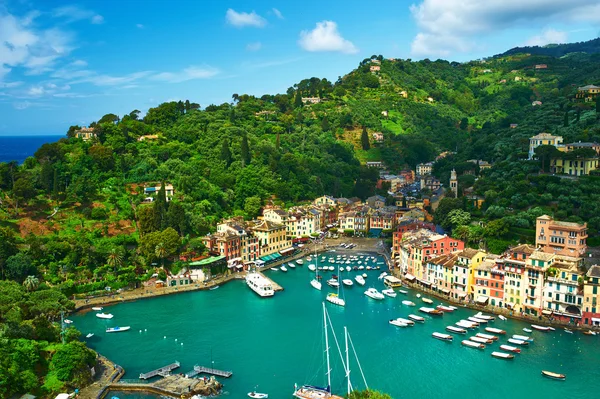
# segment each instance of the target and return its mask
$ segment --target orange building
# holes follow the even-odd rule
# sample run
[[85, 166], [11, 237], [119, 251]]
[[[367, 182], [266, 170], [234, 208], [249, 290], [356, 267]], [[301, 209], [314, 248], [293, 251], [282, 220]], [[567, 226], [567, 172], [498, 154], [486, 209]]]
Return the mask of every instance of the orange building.
[[540, 248], [544, 252], [573, 257], [580, 257], [585, 254], [587, 247], [587, 223], [581, 224], [570, 222], [557, 221], [547, 215], [542, 215], [536, 219], [536, 247]]

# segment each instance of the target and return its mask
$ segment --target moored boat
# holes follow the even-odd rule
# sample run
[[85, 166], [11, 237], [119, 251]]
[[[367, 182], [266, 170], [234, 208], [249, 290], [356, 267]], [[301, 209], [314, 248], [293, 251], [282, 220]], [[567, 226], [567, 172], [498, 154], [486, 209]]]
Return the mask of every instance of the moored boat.
[[481, 312], [477, 312], [479, 313], [475, 314], [475, 317], [489, 321], [493, 321], [496, 319], [493, 316], [485, 315]]
[[565, 380], [566, 378], [566, 376], [564, 374], [556, 373], [548, 371], [542, 370], [541, 373], [544, 376], [552, 379], [561, 380]]
[[308, 268], [310, 271], [314, 271], [316, 270], [316, 266], [314, 264], [310, 264], [309, 263]]
[[438, 305], [437, 308], [438, 309], [443, 311], [446, 312], [450, 313], [454, 311], [455, 310], [447, 306], [442, 305]]
[[494, 341], [497, 341], [498, 339], [498, 337], [494, 335], [482, 333], [477, 333], [476, 336], [486, 339]]
[[295, 264], [290, 262], [289, 264], [288, 262], [288, 267], [292, 268], [293, 269], [297, 268], [296, 267], [296, 266]]
[[130, 326], [120, 327], [117, 326], [113, 328], [107, 328], [106, 331], [108, 333], [115, 332], [119, 332], [128, 331], [130, 328]]
[[465, 346], [478, 349], [485, 349], [485, 345], [480, 343], [475, 342], [468, 340], [464, 340], [460, 343], [464, 346]]
[[424, 298], [421, 298], [422, 301], [428, 304], [432, 304], [434, 302], [431, 299], [423, 297]]
[[383, 294], [389, 297], [395, 298], [397, 296], [396, 292], [393, 289], [389, 288], [391, 289], [386, 289], [381, 291]]
[[303, 265], [304, 263], [305, 262], [301, 259], [297, 259], [299, 260], [296, 260], [296, 263], [299, 265]]
[[402, 323], [406, 324], [410, 326], [412, 326], [414, 325], [414, 321], [412, 321], [412, 320], [399, 317], [399, 318], [394, 319]]
[[516, 334], [512, 336], [512, 338], [529, 342], [533, 342], [533, 338], [526, 336], [520, 335], [516, 335]]
[[270, 280], [267, 279], [259, 273], [253, 272], [248, 272], [245, 279], [247, 286], [257, 294], [262, 297], [272, 297], [274, 294], [274, 290]]
[[443, 312], [437, 309], [426, 307], [423, 307], [419, 308], [419, 312], [420, 311], [427, 314], [432, 315], [436, 315], [440, 316], [443, 315]]
[[524, 332], [531, 333], [532, 331], [532, 330], [528, 328], [524, 328], [522, 329]]
[[564, 330], [566, 333], [573, 334], [573, 331], [566, 328], [564, 328]]
[[453, 336], [449, 334], [441, 333], [437, 332], [433, 332], [432, 335], [434, 338], [448, 342], [452, 342], [453, 340]]
[[416, 306], [414, 302], [407, 300], [403, 300], [402, 303], [403, 305], [410, 306]]
[[86, 338], [90, 338], [94, 336], [94, 333], [88, 333], [86, 336]]
[[279, 271], [279, 268], [277, 267], [273, 267], [269, 270], [274, 271]]
[[98, 313], [97, 312], [96, 317], [103, 319], [112, 319], [114, 316], [112, 314], [108, 313], [109, 314], [102, 313]]
[[465, 329], [453, 326], [447, 326], [446, 329], [448, 331], [459, 334], [466, 334], [467, 330]]
[[285, 272], [289, 271], [288, 270], [283, 264], [280, 268], [281, 271]]
[[344, 285], [349, 286], [353, 286], [353, 281], [350, 279], [343, 279], [342, 282]]
[[511, 352], [516, 353], [521, 353], [521, 349], [513, 346], [507, 345], [500, 345], [500, 349]]
[[378, 300], [382, 300], [385, 298], [384, 295], [374, 288], [369, 288], [363, 293], [367, 296], [373, 299]]
[[333, 304], [344, 307], [345, 305], [345, 300], [339, 297], [338, 294], [334, 293], [329, 293], [326, 298], [327, 301]]
[[65, 324], [72, 324], [73, 322], [73, 321], [69, 319], [65, 319], [63, 320]]
[[474, 323], [464, 320], [460, 320], [460, 321], [455, 323], [455, 325], [461, 328], [468, 329], [473, 329], [477, 328], [477, 325]]
[[355, 277], [355, 280], [359, 285], [364, 286], [366, 282], [365, 281], [363, 277], [359, 275]]
[[402, 322], [396, 319], [391, 319], [390, 321], [389, 319], [389, 324], [391, 324], [395, 326], [405, 328], [403, 327], [408, 327], [408, 324]]
[[422, 317], [417, 315], [411, 314], [410, 315], [409, 313], [408, 318], [414, 321], [424, 323], [425, 319]]
[[480, 324], [487, 324], [488, 322], [488, 320], [482, 319], [478, 317], [475, 316], [467, 318], [470, 319], [468, 320], [474, 321]]
[[480, 324], [478, 320], [472, 317], [468, 317], [467, 320], [472, 323], [478, 326], [480, 325], [478, 324]]
[[509, 343], [522, 346], [527, 346], [529, 343], [526, 341], [513, 338], [509, 338], [508, 341]]
[[485, 330], [486, 331], [491, 333], [503, 335], [506, 334], [506, 331], [504, 330], [492, 327], [486, 327]]
[[398, 290], [399, 293], [407, 295], [405, 294], [409, 293], [405, 290]]
[[96, 311], [100, 311], [104, 308], [100, 307], [92, 307], [92, 310]]
[[546, 332], [551, 331], [551, 328], [549, 327], [536, 325], [532, 324], [531, 327], [536, 330], [539, 331]]
[[503, 321], [506, 321], [507, 319], [505, 316], [501, 315], [500, 315], [497, 317]]
[[335, 288], [339, 287], [340, 284], [339, 283], [337, 279], [332, 279], [334, 278], [327, 280], [327, 284], [332, 287]]
[[490, 354], [494, 357], [507, 360], [514, 359], [514, 355], [508, 353], [495, 351]]
[[493, 341], [489, 339], [482, 338], [477, 336], [471, 336], [473, 337], [469, 337], [469, 338], [471, 341], [483, 344], [491, 344]]
[[594, 335], [595, 337], [596, 333], [596, 332], [588, 330], [585, 330], [584, 332], [583, 330], [583, 334], [588, 335]]
[[310, 283], [312, 287], [318, 290], [321, 290], [322, 286], [322, 283], [316, 278], [314, 279], [312, 279]]

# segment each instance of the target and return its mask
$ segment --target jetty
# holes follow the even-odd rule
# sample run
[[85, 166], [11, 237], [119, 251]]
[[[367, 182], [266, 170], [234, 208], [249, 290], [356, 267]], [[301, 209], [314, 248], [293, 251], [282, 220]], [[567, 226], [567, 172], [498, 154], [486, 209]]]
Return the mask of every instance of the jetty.
[[196, 365], [195, 367], [194, 365], [193, 371], [191, 371], [185, 374], [186, 377], [191, 378], [196, 376], [200, 374], [207, 374], [222, 377], [227, 378], [231, 377], [233, 373], [230, 371], [225, 371]]
[[156, 376], [160, 376], [165, 377], [169, 375], [171, 371], [180, 367], [180, 363], [177, 361], [173, 363], [151, 371], [146, 373], [141, 373], [139, 377], [141, 379], [146, 380]]
[[282, 287], [278, 284], [268, 277], [263, 274], [265, 273], [259, 272], [257, 273], [259, 274], [270, 282], [272, 286], [274, 291], [283, 291], [283, 287]]

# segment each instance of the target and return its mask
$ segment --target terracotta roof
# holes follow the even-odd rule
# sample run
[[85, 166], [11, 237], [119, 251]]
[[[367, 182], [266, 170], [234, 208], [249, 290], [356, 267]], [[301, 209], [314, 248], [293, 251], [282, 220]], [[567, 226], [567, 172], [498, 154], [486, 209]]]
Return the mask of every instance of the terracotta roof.
[[586, 226], [583, 224], [581, 224], [573, 222], [557, 221], [556, 220], [552, 222], [552, 225], [564, 227], [577, 228], [583, 228]]
[[591, 266], [586, 275], [589, 277], [591, 277], [600, 278], [600, 265], [594, 265], [592, 266]]
[[541, 251], [535, 251], [530, 255], [530, 259], [546, 261], [551, 261], [553, 260], [555, 255], [550, 253], [546, 253]]
[[480, 251], [477, 250], [469, 248], [466, 248], [457, 255], [464, 257], [471, 258], [472, 258], [482, 251]]
[[456, 262], [458, 258], [458, 254], [454, 253], [450, 253], [452, 254], [447, 254], [436, 257], [429, 260], [428, 263], [437, 264], [435, 265], [440, 265], [447, 268], [452, 268]]
[[523, 244], [518, 246], [517, 246], [508, 250], [508, 252], [512, 253], [516, 252], [520, 253], [524, 253], [530, 255], [535, 251], [536, 251], [536, 248], [527, 244]]

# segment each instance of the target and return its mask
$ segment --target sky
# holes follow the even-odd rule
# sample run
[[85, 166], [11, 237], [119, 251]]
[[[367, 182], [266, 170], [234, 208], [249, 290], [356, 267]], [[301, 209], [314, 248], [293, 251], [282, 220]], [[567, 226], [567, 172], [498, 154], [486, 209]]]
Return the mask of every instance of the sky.
[[169, 2], [155, 0], [115, 1], [0, 0], [0, 135], [64, 134], [72, 124], [84, 126], [108, 113], [123, 115], [135, 109], [142, 111], [166, 101], [189, 99], [203, 106], [229, 102], [233, 93], [258, 95], [282, 93], [301, 80], [315, 76], [333, 81], [355, 68], [360, 61], [375, 54], [389, 58], [471, 60], [500, 53], [516, 46], [584, 41], [598, 37], [600, 30], [600, 0], [381, 0], [374, 2], [348, 0], [291, 2], [286, 0], [238, 1], [181, 0]]

